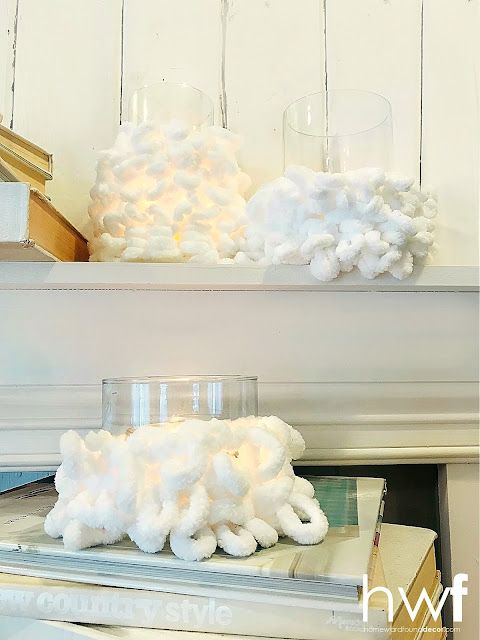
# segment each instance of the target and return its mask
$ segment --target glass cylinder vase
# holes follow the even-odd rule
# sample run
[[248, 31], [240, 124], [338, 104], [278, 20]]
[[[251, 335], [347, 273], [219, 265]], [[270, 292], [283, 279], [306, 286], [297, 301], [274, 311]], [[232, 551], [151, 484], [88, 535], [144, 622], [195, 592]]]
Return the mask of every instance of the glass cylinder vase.
[[157, 126], [161, 126], [169, 123], [174, 120], [179, 121], [193, 129], [198, 129], [205, 126], [213, 125], [214, 119], [214, 107], [210, 98], [203, 92], [185, 83], [161, 82], [147, 85], [135, 91], [130, 100], [129, 107], [129, 121], [136, 125], [149, 122]]
[[110, 378], [102, 381], [102, 418], [103, 428], [114, 434], [121, 434], [146, 425], [160, 425], [166, 422], [180, 421], [192, 418], [206, 420], [213, 418], [224, 419], [232, 419], [258, 414], [258, 404], [257, 378], [252, 376], [241, 376], [235, 375], [223, 376], [206, 375], [204, 376], [179, 376], [175, 377], [157, 376], [138, 378]]
[[305, 166], [317, 171], [340, 172], [367, 167], [378, 167], [388, 171], [390, 163], [392, 148], [392, 120], [390, 103], [386, 98], [373, 92], [356, 90], [334, 90], [309, 94], [291, 103], [284, 112], [283, 123], [284, 149], [284, 166], [299, 165]]

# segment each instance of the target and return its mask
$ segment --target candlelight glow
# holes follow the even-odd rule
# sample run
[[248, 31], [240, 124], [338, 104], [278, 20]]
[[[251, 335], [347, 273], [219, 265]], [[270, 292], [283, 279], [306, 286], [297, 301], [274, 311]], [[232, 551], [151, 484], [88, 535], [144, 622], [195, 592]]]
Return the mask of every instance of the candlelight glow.
[[131, 261], [162, 262], [185, 261], [208, 263], [231, 261], [243, 244], [245, 217], [245, 200], [243, 195], [250, 185], [250, 178], [240, 170], [235, 155], [240, 145], [240, 137], [218, 126], [195, 130], [178, 121], [173, 120], [162, 127], [147, 123], [136, 126], [127, 123], [122, 126], [113, 148], [101, 153], [97, 168], [97, 180], [91, 191], [92, 202], [89, 211], [93, 226], [93, 238], [89, 244], [92, 261]]
[[280, 536], [287, 535], [300, 544], [316, 544], [325, 538], [328, 527], [327, 519], [314, 496], [313, 486], [305, 479], [296, 477], [291, 462], [302, 455], [305, 445], [300, 433], [275, 416], [202, 421], [197, 419], [140, 427], [128, 435], [113, 436], [108, 431], [89, 432], [84, 441], [75, 431], [68, 432], [61, 437], [62, 462], [54, 481], [60, 498], [45, 520], [45, 531], [52, 537], [63, 537], [65, 548], [74, 550], [101, 544], [112, 544], [128, 535], [142, 551], [154, 553], [162, 549], [168, 536], [171, 550], [184, 560], [199, 560], [210, 557], [218, 546], [232, 556], [249, 556], [259, 546], [269, 547], [275, 544]]

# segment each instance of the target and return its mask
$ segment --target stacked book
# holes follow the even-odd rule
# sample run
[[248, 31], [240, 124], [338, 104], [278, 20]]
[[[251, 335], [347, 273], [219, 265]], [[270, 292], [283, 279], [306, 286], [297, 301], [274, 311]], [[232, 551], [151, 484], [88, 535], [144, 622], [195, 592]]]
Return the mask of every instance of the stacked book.
[[[43, 520], [57, 498], [52, 481], [40, 481], [0, 495], [0, 629], [4, 624], [4, 637], [22, 637], [18, 633], [26, 623], [47, 626], [52, 632], [60, 620], [64, 629], [75, 629], [74, 637], [91, 637], [92, 625], [110, 625], [95, 631], [99, 638], [115, 636], [117, 627], [122, 638], [143, 638], [138, 628], [172, 630], [164, 637], [179, 640], [194, 640], [196, 632], [210, 632], [213, 640], [216, 634], [231, 634], [242, 637], [283, 638], [301, 640], [358, 640], [366, 638], [440, 639], [445, 637], [440, 617], [434, 621], [424, 600], [412, 619], [398, 588], [403, 588], [413, 606], [424, 588], [435, 605], [441, 594], [440, 578], [436, 568], [434, 546], [435, 534], [430, 530], [394, 525], [381, 524], [385, 486], [384, 479], [366, 478], [321, 477], [309, 478], [329, 519], [331, 529], [323, 543], [313, 546], [301, 546], [284, 538], [272, 548], [260, 550], [248, 558], [233, 558], [217, 551], [210, 560], [197, 563], [179, 560], [167, 549], [152, 555], [144, 554], [127, 541], [77, 552], [65, 551], [61, 541], [51, 539], [43, 531]], [[363, 608], [363, 581], [368, 580], [369, 589], [385, 587], [391, 590], [391, 605], [385, 592], [374, 592]]]
[[0, 125], [0, 260], [39, 261], [61, 260], [70, 261], [88, 261], [88, 250], [86, 240], [53, 206], [45, 194], [46, 182], [52, 179], [52, 155], [6, 127]]
[[33, 143], [14, 132], [10, 129], [0, 124], [0, 182], [22, 182], [29, 183], [31, 187], [45, 194], [45, 186], [47, 181], [52, 180], [52, 155]]

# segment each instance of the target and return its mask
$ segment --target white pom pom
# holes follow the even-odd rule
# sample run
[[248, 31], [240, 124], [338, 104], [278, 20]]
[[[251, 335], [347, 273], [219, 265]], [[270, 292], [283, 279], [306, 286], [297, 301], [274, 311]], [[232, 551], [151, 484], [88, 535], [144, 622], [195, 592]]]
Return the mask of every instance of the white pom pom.
[[338, 258], [336, 255], [334, 250], [328, 249], [323, 249], [321, 250], [317, 250], [310, 264], [310, 269], [313, 275], [318, 279], [322, 281], [329, 281], [337, 277], [340, 271], [340, 263]]
[[178, 186], [182, 187], [187, 190], [192, 190], [199, 186], [201, 182], [201, 177], [197, 174], [192, 173], [188, 173], [185, 171], [181, 170], [176, 172], [174, 179], [174, 181]]
[[164, 132], [166, 137], [172, 140], [179, 141], [183, 140], [189, 135], [189, 130], [187, 126], [182, 121], [178, 120], [173, 120], [162, 128]]
[[396, 278], [401, 280], [408, 276], [412, 273], [413, 269], [413, 256], [409, 251], [405, 251], [402, 255], [400, 259], [393, 264], [389, 270], [392, 275]]
[[[113, 149], [102, 153], [97, 168], [97, 181], [91, 192], [92, 202], [89, 208], [94, 236], [89, 244], [92, 260], [161, 261], [184, 261], [193, 260], [210, 264], [227, 257], [231, 259], [241, 244], [244, 235], [245, 215], [245, 202], [241, 195], [249, 185], [249, 178], [239, 169], [235, 154], [239, 141], [238, 136], [220, 128], [211, 128], [195, 131], [176, 119], [161, 128], [151, 122], [136, 126], [132, 124], [122, 127]], [[158, 244], [148, 244], [141, 248], [136, 240], [128, 246], [112, 245], [107, 237], [101, 238], [102, 232], [121, 239], [129, 229], [140, 223], [145, 226], [149, 235], [155, 236], [157, 227], [169, 226], [176, 246], [165, 248]], [[186, 226], [192, 226], [205, 232], [209, 248], [198, 253], [184, 252], [179, 248]], [[225, 234], [230, 235], [230, 242], [225, 238]]]
[[147, 192], [147, 198], [150, 200], [155, 200], [159, 198], [165, 191], [167, 187], [167, 185], [165, 181], [158, 181], [154, 187]]

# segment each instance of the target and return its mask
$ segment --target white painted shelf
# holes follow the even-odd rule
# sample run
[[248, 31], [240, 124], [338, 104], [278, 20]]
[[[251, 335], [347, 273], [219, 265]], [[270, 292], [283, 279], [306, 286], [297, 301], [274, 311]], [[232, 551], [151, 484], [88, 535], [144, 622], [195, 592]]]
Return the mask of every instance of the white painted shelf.
[[112, 263], [36, 263], [0, 262], [0, 289], [68, 289], [171, 290], [281, 290], [348, 291], [395, 291], [404, 292], [427, 291], [478, 291], [479, 276], [477, 267], [465, 266], [430, 266], [418, 267], [410, 278], [400, 281], [388, 275], [381, 276], [373, 280], [367, 280], [357, 272], [345, 274], [330, 282], [324, 283], [318, 281], [310, 273], [308, 267], [283, 265], [272, 267], [221, 265]]
[[62, 432], [71, 427], [83, 432], [100, 425], [100, 381], [106, 377], [194, 373], [235, 373], [259, 375], [260, 412], [279, 415], [301, 430], [307, 444], [303, 464], [421, 463], [464, 463], [478, 459], [478, 363], [475, 346], [478, 342], [477, 270], [473, 268], [425, 266], [404, 282], [385, 277], [369, 282], [353, 272], [329, 283], [316, 282], [305, 266], [261, 267], [96, 263], [0, 263], [0, 334], [2, 339], [0, 363], [0, 468], [4, 470], [51, 469], [59, 463], [58, 441]]

